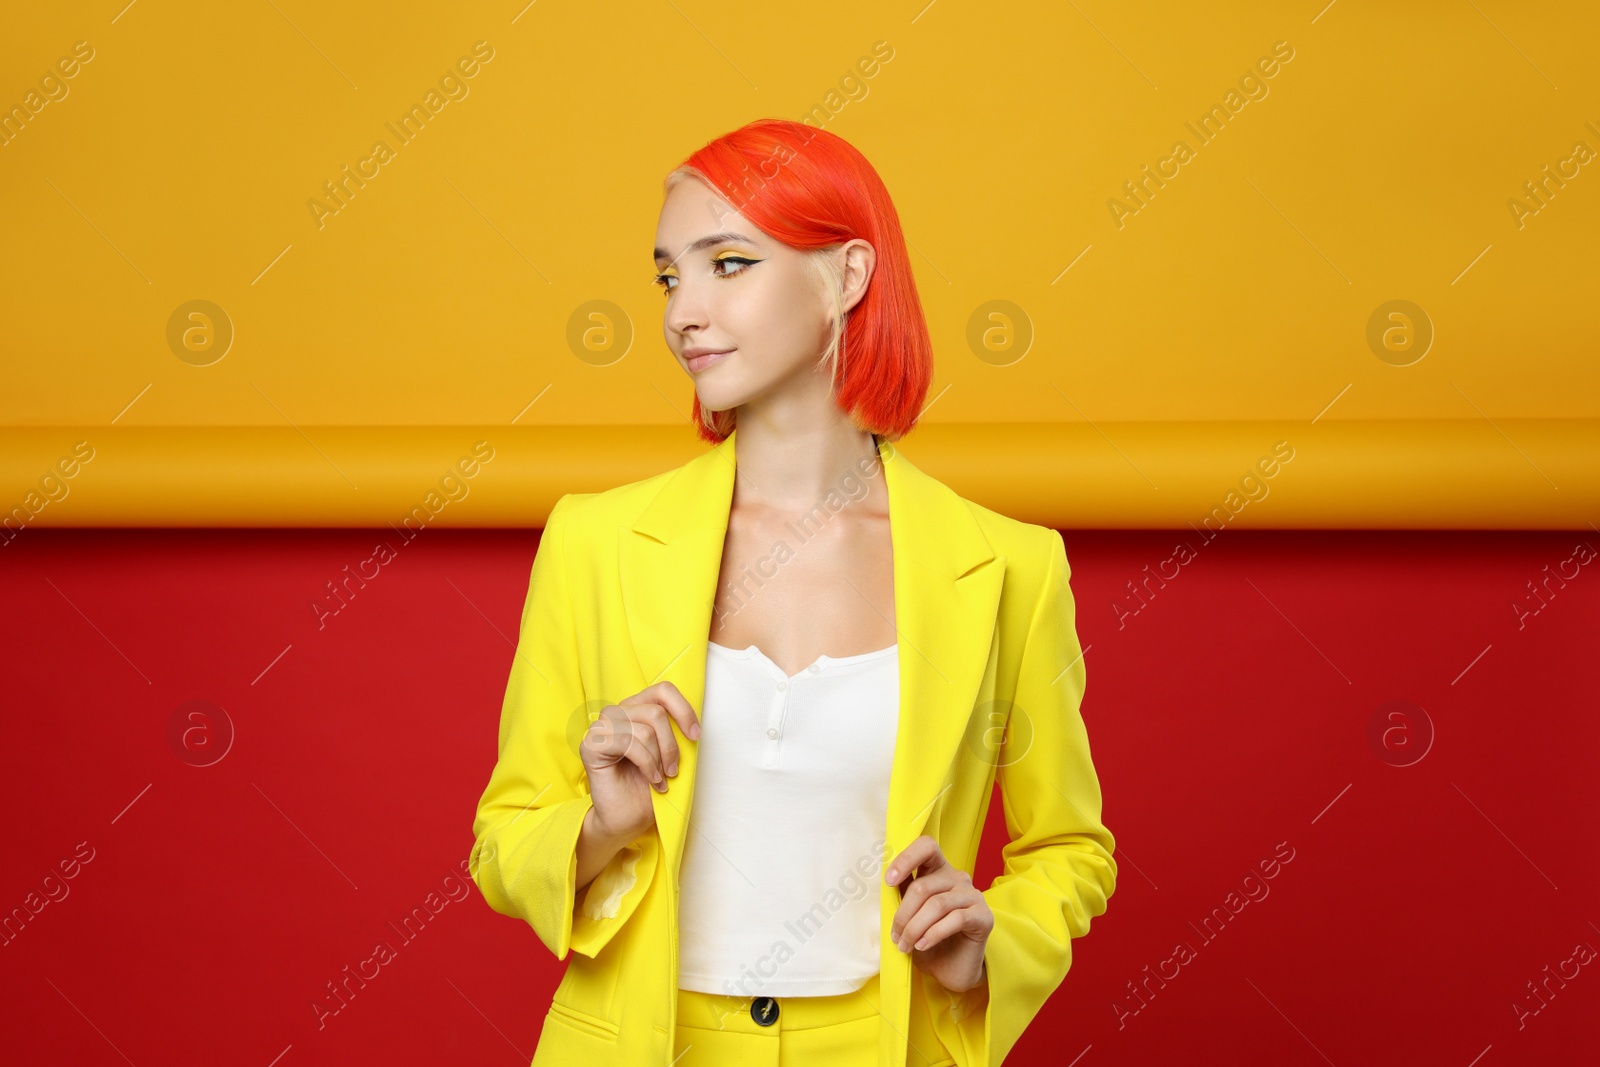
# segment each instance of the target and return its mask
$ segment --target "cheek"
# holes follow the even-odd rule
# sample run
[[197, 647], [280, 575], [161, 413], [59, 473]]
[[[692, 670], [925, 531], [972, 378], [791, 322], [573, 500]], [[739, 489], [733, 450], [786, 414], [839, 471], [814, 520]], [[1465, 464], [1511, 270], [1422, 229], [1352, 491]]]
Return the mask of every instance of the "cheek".
[[804, 289], [798, 280], [782, 279], [782, 283], [751, 287], [750, 299], [737, 310], [741, 326], [752, 337], [759, 337], [779, 352], [809, 356], [816, 345], [819, 330], [825, 330], [815, 297]]

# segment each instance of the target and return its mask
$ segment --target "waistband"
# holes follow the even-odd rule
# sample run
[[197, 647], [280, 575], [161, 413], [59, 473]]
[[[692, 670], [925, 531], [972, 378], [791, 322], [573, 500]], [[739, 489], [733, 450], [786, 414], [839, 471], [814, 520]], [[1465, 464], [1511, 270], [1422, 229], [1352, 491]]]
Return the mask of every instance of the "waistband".
[[[861, 988], [849, 993], [825, 996], [800, 996], [752, 997], [723, 995], [684, 989], [678, 989], [678, 1026], [763, 1035], [771, 1035], [787, 1030], [803, 1030], [877, 1017], [880, 1013], [879, 975], [873, 975]], [[751, 1011], [755, 1001], [776, 1001], [778, 1018], [770, 1025], [758, 1024]]]

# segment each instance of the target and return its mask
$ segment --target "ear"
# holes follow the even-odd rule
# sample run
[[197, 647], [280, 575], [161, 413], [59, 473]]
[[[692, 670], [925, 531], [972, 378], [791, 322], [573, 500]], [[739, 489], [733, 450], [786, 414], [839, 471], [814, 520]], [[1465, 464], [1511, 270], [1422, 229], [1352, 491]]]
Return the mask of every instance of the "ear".
[[840, 269], [843, 311], [848, 312], [864, 297], [876, 264], [876, 253], [872, 245], [863, 239], [857, 238], [847, 242], [835, 253]]

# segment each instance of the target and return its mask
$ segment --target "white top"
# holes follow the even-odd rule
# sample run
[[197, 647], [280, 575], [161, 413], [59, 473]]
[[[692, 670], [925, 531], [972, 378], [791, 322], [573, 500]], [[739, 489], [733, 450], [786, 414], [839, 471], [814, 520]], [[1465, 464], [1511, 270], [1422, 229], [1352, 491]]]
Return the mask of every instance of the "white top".
[[679, 987], [730, 996], [831, 995], [855, 991], [880, 971], [880, 876], [886, 857], [887, 803], [899, 713], [899, 645], [838, 659], [827, 655], [790, 677], [754, 645], [738, 651], [712, 642], [708, 650], [694, 795], [681, 871]]

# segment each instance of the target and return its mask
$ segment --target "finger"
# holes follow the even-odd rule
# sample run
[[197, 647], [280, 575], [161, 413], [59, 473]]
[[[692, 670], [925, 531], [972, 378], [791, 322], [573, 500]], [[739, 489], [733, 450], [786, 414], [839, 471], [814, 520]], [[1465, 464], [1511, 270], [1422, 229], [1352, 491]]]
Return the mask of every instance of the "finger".
[[922, 835], [913, 841], [892, 860], [885, 875], [886, 883], [893, 885], [900, 885], [915, 871], [923, 868], [925, 873], [946, 865], [935, 838], [928, 835]]
[[617, 706], [608, 706], [594, 723], [585, 738], [585, 744], [607, 757], [607, 764], [614, 765], [626, 760], [635, 764], [649, 782], [655, 783], [660, 779], [659, 760], [655, 730], [648, 722], [642, 721], [637, 711]]
[[906, 939], [914, 949], [925, 951], [958, 934], [975, 932], [979, 929], [973, 907], [963, 906], [948, 911], [941, 917], [930, 925], [919, 935], [909, 929], [906, 934]]
[[921, 909], [929, 898], [959, 887], [962, 881], [956, 868], [947, 867], [938, 871], [916, 878], [905, 892], [903, 898], [892, 919], [891, 926], [891, 938], [898, 942], [902, 930]]
[[665, 792], [666, 788], [655, 728], [649, 722], [635, 719], [629, 724], [631, 742], [626, 751], [626, 758], [635, 764], [644, 776], [658, 791]]
[[610, 706], [589, 724], [582, 741], [583, 747], [606, 758], [605, 764], [613, 764], [624, 758], [632, 744], [631, 719], [626, 715], [615, 715]]
[[679, 759], [679, 747], [670, 725], [669, 715], [661, 704], [645, 699], [643, 693], [625, 699], [618, 707], [628, 719], [648, 725], [654, 734], [661, 764], [667, 775], [676, 775]]
[[632, 697], [623, 699], [622, 704], [639, 703], [654, 703], [660, 705], [678, 724], [685, 737], [699, 741], [701, 730], [698, 718], [688, 701], [671, 681], [662, 681], [651, 686]]
[[647, 721], [655, 736], [661, 764], [666, 775], [672, 776], [677, 774], [679, 763], [679, 746], [673, 731], [671, 717], [658, 705], [653, 705]]
[[947, 891], [935, 895], [926, 900], [921, 906], [907, 921], [896, 939], [897, 947], [902, 951], [909, 951], [912, 945], [924, 936], [925, 932], [952, 911], [961, 906], [960, 895], [954, 891]]

